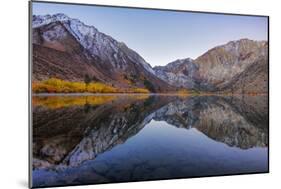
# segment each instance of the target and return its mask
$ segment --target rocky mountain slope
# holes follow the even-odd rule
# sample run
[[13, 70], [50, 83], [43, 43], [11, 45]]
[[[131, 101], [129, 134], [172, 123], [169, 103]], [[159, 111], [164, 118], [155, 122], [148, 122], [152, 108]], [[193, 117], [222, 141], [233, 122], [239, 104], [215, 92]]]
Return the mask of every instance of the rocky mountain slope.
[[196, 74], [198, 70], [198, 65], [194, 64], [194, 60], [187, 58], [188, 59], [183, 59], [177, 60], [168, 64], [165, 66], [157, 66], [153, 68], [157, 76], [170, 84], [177, 87], [190, 88], [196, 88], [196, 81], [192, 78], [195, 78], [195, 74]]
[[105, 34], [98, 31], [95, 27], [86, 25], [78, 20], [70, 18], [63, 14], [54, 14], [56, 15], [33, 16], [32, 24], [33, 32], [33, 80], [41, 80], [52, 77], [74, 81], [83, 81], [85, 75], [89, 75], [93, 79], [123, 87], [133, 86], [146, 87], [153, 91], [159, 91], [164, 90], [163, 86], [169, 90], [169, 85], [154, 75], [154, 71], [151, 67], [142, 57], [122, 43]]
[[179, 60], [170, 63], [165, 66], [158, 66], [153, 68], [158, 77], [175, 86], [189, 89], [193, 89], [207, 91], [220, 91], [238, 93], [265, 93], [269, 90], [267, 89], [268, 81], [268, 43], [265, 41], [255, 41], [247, 39], [240, 39], [242, 40], [232, 41], [224, 45], [218, 46], [208, 51], [196, 59], [194, 60], [189, 59]]
[[[212, 49], [196, 59], [195, 62], [199, 67], [198, 79], [201, 83], [201, 87], [207, 88], [211, 90], [218, 90], [222, 86], [227, 86], [232, 87], [229, 85], [233, 82], [232, 80], [247, 69], [250, 66], [259, 62], [262, 63], [258, 65], [267, 64], [267, 51], [268, 43], [264, 41], [255, 41], [246, 39], [242, 39], [237, 41], [232, 41], [224, 45], [219, 46]], [[260, 80], [258, 82], [261, 84], [268, 81]], [[246, 83], [245, 81], [245, 85], [251, 85], [251, 83]], [[253, 75], [256, 77], [259, 75]], [[239, 86], [239, 88], [243, 86]]]
[[263, 58], [261, 58], [246, 68], [242, 73], [235, 75], [227, 85], [218, 86], [218, 90], [226, 92], [243, 94], [244, 93], [251, 93], [253, 94], [257, 93], [262, 94], [266, 94], [268, 91], [268, 66], [266, 62], [268, 61]]

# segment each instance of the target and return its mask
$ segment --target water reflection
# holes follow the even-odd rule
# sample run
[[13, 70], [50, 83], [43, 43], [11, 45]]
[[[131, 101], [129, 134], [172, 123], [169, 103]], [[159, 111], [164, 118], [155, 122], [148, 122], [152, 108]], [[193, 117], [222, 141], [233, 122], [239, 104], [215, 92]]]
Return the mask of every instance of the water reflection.
[[199, 96], [193, 97], [150, 95], [123, 95], [117, 96], [104, 95], [100, 96], [67, 96], [33, 97], [33, 186], [49, 186], [71, 184], [82, 184], [174, 178], [227, 174], [258, 172], [264, 172], [268, 170], [268, 104], [267, 96], [243, 96], [239, 97]]

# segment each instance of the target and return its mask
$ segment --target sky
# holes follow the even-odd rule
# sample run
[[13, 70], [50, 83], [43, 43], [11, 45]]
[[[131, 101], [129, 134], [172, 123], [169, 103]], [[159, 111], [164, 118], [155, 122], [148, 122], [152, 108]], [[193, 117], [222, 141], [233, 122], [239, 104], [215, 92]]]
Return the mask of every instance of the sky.
[[254, 40], [267, 40], [267, 18], [263, 17], [228, 15], [204, 13], [184, 12], [122, 8], [93, 6], [33, 2], [32, 10], [34, 15], [41, 15], [63, 13], [72, 18], [76, 18], [88, 25], [95, 26], [99, 31], [111, 36], [117, 40], [124, 43], [130, 48], [134, 50], [138, 53], [149, 63], [153, 66], [160, 65], [165, 65], [170, 62], [180, 59], [187, 58], [196, 58], [215, 46], [221, 45], [233, 40], [238, 40], [242, 38], [246, 38]]

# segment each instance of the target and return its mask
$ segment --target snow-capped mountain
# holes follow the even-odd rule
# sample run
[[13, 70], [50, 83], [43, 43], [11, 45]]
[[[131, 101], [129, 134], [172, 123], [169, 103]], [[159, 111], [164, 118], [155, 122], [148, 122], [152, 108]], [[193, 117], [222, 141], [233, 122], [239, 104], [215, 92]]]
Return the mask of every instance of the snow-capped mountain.
[[51, 16], [50, 15], [40, 16], [33, 16], [32, 28], [36, 28], [41, 27], [48, 24], [55, 22], [59, 22], [63, 24], [66, 28], [84, 48], [88, 50], [92, 56], [99, 56], [103, 60], [109, 61], [114, 67], [118, 68], [125, 69], [127, 65], [126, 59], [121, 56], [125, 56], [136, 63], [140, 64], [142, 66], [148, 71], [154, 74], [154, 72], [150, 65], [141, 57], [137, 53], [130, 49], [123, 43], [117, 41], [111, 37], [105, 34], [98, 31], [94, 26], [90, 26], [86, 25], [78, 19], [72, 19], [64, 14], [59, 13]]
[[[133, 83], [138, 86], [142, 86], [144, 81], [148, 81], [153, 84], [155, 89], [161, 88], [161, 85], [166, 85], [166, 83], [156, 77], [154, 71], [151, 67], [139, 54], [127, 47], [125, 43], [119, 42], [111, 37], [99, 31], [93, 26], [89, 26], [85, 24], [77, 19], [73, 19], [63, 14], [55, 14], [55, 15], [33, 16], [32, 26], [33, 30], [33, 43], [37, 45], [50, 48], [61, 51], [74, 53], [69, 44], [70, 42], [74, 47], [81, 46], [74, 52], [78, 55], [82, 56], [90, 61], [89, 64], [95, 67], [95, 72], [101, 72], [99, 73], [92, 73], [89, 75], [105, 80], [117, 81], [125, 86], [129, 83]], [[80, 78], [73, 78], [79, 80]], [[101, 75], [107, 75], [105, 76], [99, 76]]]

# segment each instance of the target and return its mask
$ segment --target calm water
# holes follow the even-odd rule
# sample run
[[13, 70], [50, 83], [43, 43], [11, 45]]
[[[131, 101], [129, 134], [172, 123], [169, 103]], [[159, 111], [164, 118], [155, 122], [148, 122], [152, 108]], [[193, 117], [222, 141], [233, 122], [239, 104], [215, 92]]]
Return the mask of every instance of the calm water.
[[103, 95], [99, 96], [33, 96], [33, 187], [100, 183], [148, 180], [242, 173], [268, 172], [268, 101], [267, 96], [218, 97], [220, 96], [193, 97], [148, 95]]

